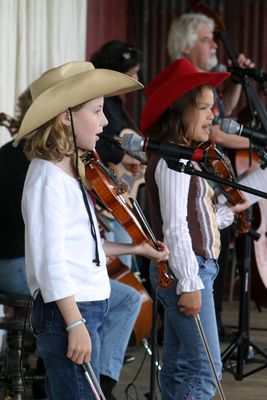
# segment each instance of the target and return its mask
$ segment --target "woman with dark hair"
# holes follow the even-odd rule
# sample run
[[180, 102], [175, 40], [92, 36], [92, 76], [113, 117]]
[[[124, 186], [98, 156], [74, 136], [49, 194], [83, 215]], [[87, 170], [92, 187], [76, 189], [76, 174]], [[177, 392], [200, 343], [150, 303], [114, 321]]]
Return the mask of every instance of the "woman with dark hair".
[[91, 60], [94, 64], [96, 68], [100, 68], [111, 69], [120, 72], [128, 74], [131, 69], [136, 69], [135, 73], [138, 73], [141, 64], [143, 60], [142, 52], [130, 43], [114, 40], [104, 44], [99, 50], [92, 55]]
[[[122, 135], [129, 130], [137, 130], [124, 108], [122, 100], [118, 95], [105, 99], [104, 106], [104, 112], [109, 122], [107, 126], [103, 130], [104, 133], [97, 144], [96, 149], [102, 160], [105, 164], [112, 163], [117, 164], [122, 163], [125, 169], [136, 175], [140, 170], [140, 162], [126, 153], [123, 149], [120, 148], [108, 138], [112, 139], [117, 136]], [[100, 68], [111, 69], [125, 74], [135, 79], [138, 79], [138, 74], [142, 61], [142, 55], [141, 51], [129, 43], [114, 40], [106, 43], [95, 53], [91, 56], [91, 61], [96, 68]]]

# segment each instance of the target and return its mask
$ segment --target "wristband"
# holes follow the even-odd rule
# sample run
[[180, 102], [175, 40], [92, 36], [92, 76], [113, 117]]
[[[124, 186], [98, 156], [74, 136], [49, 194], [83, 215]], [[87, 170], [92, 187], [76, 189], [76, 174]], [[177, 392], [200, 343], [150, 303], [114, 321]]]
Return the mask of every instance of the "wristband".
[[86, 322], [87, 321], [83, 318], [67, 326], [66, 327], [66, 331], [68, 331], [77, 326], [82, 325], [80, 324], [85, 324]]

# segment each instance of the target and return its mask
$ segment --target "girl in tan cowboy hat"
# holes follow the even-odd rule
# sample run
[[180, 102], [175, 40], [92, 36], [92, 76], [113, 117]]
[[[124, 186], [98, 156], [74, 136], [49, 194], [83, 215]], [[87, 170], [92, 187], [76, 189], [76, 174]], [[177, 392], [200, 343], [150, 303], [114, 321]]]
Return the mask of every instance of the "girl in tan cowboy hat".
[[[159, 237], [165, 241], [170, 251], [169, 264], [177, 283], [170, 289], [156, 288], [159, 298], [165, 309], [163, 352], [163, 366], [161, 372], [162, 400], [207, 400], [212, 398], [216, 390], [215, 380], [194, 318], [199, 314], [201, 319], [218, 376], [221, 377], [221, 365], [220, 352], [212, 292], [213, 281], [217, 273], [217, 259], [220, 249], [219, 229], [231, 224], [233, 220], [233, 211], [244, 209], [247, 205], [239, 205], [231, 210], [226, 206], [222, 206], [216, 210], [213, 202], [214, 192], [204, 179], [178, 172], [168, 168], [167, 162], [157, 154], [151, 154], [146, 171], [146, 180], [150, 206], [152, 227]], [[212, 109], [214, 101], [213, 88], [219, 85], [228, 77], [228, 73], [200, 73], [187, 60], [177, 60], [160, 73], [148, 86], [146, 90], [147, 100], [141, 118], [141, 128], [146, 136], [154, 140], [165, 140], [181, 146], [190, 147], [209, 140], [211, 125], [213, 118]], [[156, 268], [151, 268], [152, 284], [156, 286]], [[179, 160], [185, 165], [187, 160]]]
[[109, 281], [106, 268], [106, 256], [118, 255], [131, 253], [144, 255], [155, 260], [167, 259], [168, 251], [162, 243], [160, 251], [156, 251], [146, 243], [140, 245], [111, 243], [102, 240], [99, 233], [93, 203], [77, 175], [76, 155], [79, 148], [88, 151], [93, 150], [103, 128], [107, 123], [103, 110], [103, 96], [109, 96], [139, 89], [143, 87], [137, 81], [125, 75], [110, 70], [96, 69], [89, 62], [70, 62], [46, 72], [30, 86], [33, 102], [25, 115], [15, 141], [15, 145], [23, 138], [27, 138], [25, 150], [31, 161], [25, 182], [22, 200], [22, 211], [25, 224], [25, 250], [27, 278], [29, 287], [34, 299], [32, 315], [33, 327], [37, 335], [37, 349], [44, 362], [48, 380], [47, 391], [49, 400], [82, 400], [95, 398], [89, 388], [80, 365], [90, 361], [95, 374], [99, 376], [99, 355], [102, 325], [108, 306], [107, 300], [110, 293]]

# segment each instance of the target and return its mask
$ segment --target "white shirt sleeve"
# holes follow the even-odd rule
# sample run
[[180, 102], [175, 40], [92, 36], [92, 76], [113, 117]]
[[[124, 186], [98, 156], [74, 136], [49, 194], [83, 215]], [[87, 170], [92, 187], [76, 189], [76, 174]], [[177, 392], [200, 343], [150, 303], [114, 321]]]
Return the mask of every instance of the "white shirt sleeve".
[[95, 241], [91, 232], [90, 223], [80, 188], [77, 180], [67, 174], [52, 163], [46, 160], [34, 159], [31, 163], [26, 177], [22, 200], [22, 211], [25, 223], [25, 246], [26, 268], [28, 284], [32, 294], [38, 287], [41, 291], [44, 301], [49, 302], [64, 298], [74, 294], [76, 301], [92, 301], [103, 300], [109, 297], [110, 291], [109, 281], [106, 268], [106, 259], [101, 243], [92, 201], [88, 197], [88, 202], [96, 229], [99, 246], [100, 266], [96, 266], [93, 260], [95, 256]]
[[167, 163], [161, 158], [156, 168], [155, 175], [155, 179], [158, 186], [163, 224], [164, 239], [170, 251], [169, 262], [172, 270], [178, 280], [177, 289], [177, 294], [194, 291], [204, 288], [203, 282], [198, 275], [199, 268], [195, 253], [193, 252], [191, 237], [189, 231], [187, 218], [188, 206], [188, 199], [190, 180], [190, 176], [183, 173], [180, 173], [168, 168]]
[[[51, 301], [73, 295], [78, 292], [78, 288], [71, 278], [69, 269], [66, 263], [66, 244], [65, 240], [66, 222], [66, 209], [63, 196], [60, 191], [61, 186], [53, 187], [45, 184], [43, 185], [35, 185], [34, 190], [27, 192], [23, 198], [23, 214], [26, 219], [26, 241], [27, 269], [34, 273], [36, 279], [45, 301]], [[30, 273], [29, 278], [33, 278]]]
[[219, 229], [223, 229], [229, 226], [233, 223], [234, 219], [234, 214], [227, 206], [223, 204], [217, 203], [216, 206], [216, 217]]

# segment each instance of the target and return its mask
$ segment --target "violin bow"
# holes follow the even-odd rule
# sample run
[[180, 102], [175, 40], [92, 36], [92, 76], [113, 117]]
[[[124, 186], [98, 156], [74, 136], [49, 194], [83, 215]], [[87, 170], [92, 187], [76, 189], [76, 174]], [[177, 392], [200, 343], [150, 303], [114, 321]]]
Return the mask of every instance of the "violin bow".
[[[208, 344], [202, 325], [199, 315], [199, 314], [195, 317], [195, 321], [205, 350], [213, 373], [221, 400], [226, 400], [220, 381], [218, 377], [214, 363], [212, 357]], [[155, 245], [156, 246], [157, 244], [155, 236], [153, 232], [149, 226], [145, 218], [139, 205], [134, 199], [130, 198], [130, 202], [131, 202], [133, 207], [136, 211], [138, 215], [142, 220], [142, 221], [146, 226], [146, 227], [149, 231], [151, 238]]]
[[132, 205], [133, 209], [137, 214], [143, 226], [146, 230], [150, 237], [156, 249], [158, 249], [157, 240], [150, 226], [147, 221], [145, 216], [138, 202], [132, 198], [130, 197], [129, 196], [129, 200]]
[[[221, 400], [226, 400], [220, 381], [218, 377], [214, 363], [212, 357], [208, 344], [202, 325], [199, 314], [195, 317], [195, 321], [205, 350], [215, 379], [217, 388], [220, 395]], [[130, 198], [129, 200], [130, 200], [134, 208], [139, 216], [142, 220], [143, 224], [147, 222], [145, 218], [139, 205], [134, 199]], [[151, 238], [155, 245], [157, 244], [156, 239], [153, 232], [150, 228], [148, 224], [147, 224], [150, 232]]]
[[106, 400], [105, 396], [98, 381], [96, 376], [90, 363], [89, 362], [85, 364], [82, 364], [82, 367], [85, 378], [86, 379], [91, 390], [96, 400]]
[[226, 400], [220, 381], [218, 377], [217, 373], [212, 357], [208, 344], [204, 331], [200, 318], [199, 314], [196, 314], [198, 315], [194, 317], [200, 336], [207, 355], [210, 365], [212, 371], [216, 382], [216, 384], [221, 400]]
[[[156, 237], [147, 220], [138, 202], [132, 198], [130, 196], [129, 201], [131, 202], [133, 209], [136, 213], [139, 218], [142, 225], [147, 232], [154, 245], [154, 247], [158, 250], [160, 249], [159, 248]], [[175, 282], [174, 278], [171, 273], [167, 272], [167, 262], [166, 264], [163, 271], [161, 271], [162, 276], [166, 277], [165, 278], [165, 284], [162, 286], [162, 282], [160, 282], [160, 286], [162, 287], [168, 288], [172, 286]]]

